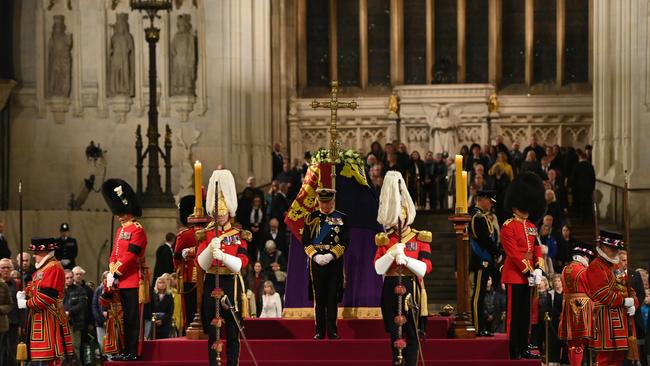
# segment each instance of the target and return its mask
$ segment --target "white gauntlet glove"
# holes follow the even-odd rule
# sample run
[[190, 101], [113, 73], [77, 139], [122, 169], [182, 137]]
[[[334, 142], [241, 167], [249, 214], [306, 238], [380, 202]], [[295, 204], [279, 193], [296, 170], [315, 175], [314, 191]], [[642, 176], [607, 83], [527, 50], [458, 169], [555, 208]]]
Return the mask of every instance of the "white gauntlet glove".
[[634, 307], [634, 298], [632, 297], [628, 297], [624, 299], [624, 306], [628, 308], [633, 307]]
[[114, 274], [109, 272], [107, 275], [106, 280], [106, 284], [108, 288], [112, 288], [115, 280]]
[[334, 255], [330, 253], [328, 253], [324, 255], [323, 256], [325, 263], [325, 265], [329, 264], [333, 259], [334, 261]]
[[635, 314], [635, 307], [633, 306], [629, 307], [627, 307], [627, 312], [628, 316], [633, 317]]
[[318, 265], [323, 266], [327, 264], [327, 262], [325, 258], [325, 255], [319, 254], [317, 254], [313, 256], [313, 261], [317, 263]]
[[24, 291], [18, 291], [16, 294], [17, 301], [17, 305], [19, 309], [25, 309], [27, 308], [26, 301], [26, 295]]
[[408, 261], [409, 261], [407, 256], [404, 256], [406, 255], [402, 253], [398, 253], [395, 258], [395, 263], [398, 265], [407, 265]]
[[537, 285], [541, 283], [543, 274], [541, 269], [538, 268], [533, 271], [534, 280], [534, 284]]
[[181, 254], [183, 259], [187, 259], [187, 257], [191, 248], [185, 248], [184, 250], [183, 248]]

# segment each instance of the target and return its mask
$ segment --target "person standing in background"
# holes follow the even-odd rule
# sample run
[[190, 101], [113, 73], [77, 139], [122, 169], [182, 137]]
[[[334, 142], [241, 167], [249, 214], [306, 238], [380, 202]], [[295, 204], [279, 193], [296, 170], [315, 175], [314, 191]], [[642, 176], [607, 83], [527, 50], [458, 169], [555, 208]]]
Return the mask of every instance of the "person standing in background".
[[70, 270], [76, 266], [76, 258], [78, 254], [78, 249], [77, 242], [75, 238], [69, 236], [70, 232], [70, 226], [66, 223], [62, 223], [60, 226], [60, 235], [58, 247], [55, 253], [56, 257], [61, 263], [64, 269], [70, 269]]

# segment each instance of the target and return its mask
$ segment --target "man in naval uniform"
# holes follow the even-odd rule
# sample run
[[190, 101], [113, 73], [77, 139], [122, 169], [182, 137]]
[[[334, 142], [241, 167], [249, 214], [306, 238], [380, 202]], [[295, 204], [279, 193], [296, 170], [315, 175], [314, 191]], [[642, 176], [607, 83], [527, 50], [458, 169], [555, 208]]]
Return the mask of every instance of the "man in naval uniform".
[[306, 219], [302, 234], [302, 242], [309, 260], [311, 286], [310, 297], [314, 301], [316, 326], [314, 339], [323, 339], [327, 333], [328, 339], [338, 339], [337, 320], [338, 302], [342, 299], [343, 285], [343, 275], [344, 267], [343, 256], [349, 242], [349, 235], [346, 215], [341, 212], [335, 210], [335, 197], [336, 193], [335, 189], [319, 188], [317, 192], [318, 210], [311, 213]]
[[471, 253], [470, 268], [474, 275], [474, 290], [471, 301], [473, 322], [475, 327], [477, 336], [493, 336], [493, 334], [487, 329], [484, 316], [484, 298], [489, 277], [492, 277], [494, 284], [495, 263], [498, 262], [499, 252], [497, 244], [497, 232], [489, 216], [493, 206], [496, 201], [496, 191], [481, 190], [477, 192], [477, 199], [476, 204], [473, 208], [470, 229], [470, 238]]

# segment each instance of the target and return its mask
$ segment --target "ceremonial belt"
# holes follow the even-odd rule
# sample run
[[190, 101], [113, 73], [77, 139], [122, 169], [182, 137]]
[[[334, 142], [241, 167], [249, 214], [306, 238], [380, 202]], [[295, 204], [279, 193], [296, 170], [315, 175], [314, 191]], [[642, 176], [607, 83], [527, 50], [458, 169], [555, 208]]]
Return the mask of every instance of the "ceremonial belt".
[[313, 245], [314, 248], [318, 250], [329, 250], [334, 247], [334, 245], [324, 244], [316, 244], [318, 245]]
[[219, 269], [217, 270], [213, 268], [215, 267], [211, 267], [206, 273], [210, 274], [229, 275], [236, 275], [239, 273], [232, 272], [229, 268], [225, 267], [219, 267]]
[[588, 295], [585, 293], [568, 293], [570, 294], [565, 294], [565, 299], [589, 299]]
[[[391, 268], [386, 272], [385, 276], [399, 276], [399, 274], [397, 268]], [[408, 269], [405, 268], [402, 270], [402, 274], [403, 276], [418, 277]]]

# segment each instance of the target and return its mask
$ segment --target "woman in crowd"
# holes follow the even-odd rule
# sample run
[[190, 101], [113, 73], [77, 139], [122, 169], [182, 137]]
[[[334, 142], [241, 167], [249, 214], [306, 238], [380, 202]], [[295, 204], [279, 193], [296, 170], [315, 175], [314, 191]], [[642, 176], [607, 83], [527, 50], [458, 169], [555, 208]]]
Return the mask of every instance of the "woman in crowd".
[[525, 160], [521, 164], [519, 171], [519, 174], [529, 171], [537, 174], [541, 178], [545, 181], [546, 176], [541, 169], [540, 163], [538, 161], [534, 150], [529, 150], [526, 155]]
[[544, 258], [546, 268], [546, 272], [549, 276], [555, 272], [553, 265], [553, 261], [557, 254], [557, 242], [552, 233], [551, 226], [547, 225], [542, 225], [540, 229], [540, 240], [542, 247], [543, 258]]
[[572, 260], [572, 252], [577, 242], [571, 235], [571, 229], [569, 225], [566, 224], [562, 226], [561, 235], [557, 242], [558, 251], [554, 263], [554, 268], [559, 274], [564, 267]]
[[551, 296], [552, 303], [550, 315], [551, 317], [551, 322], [549, 325], [549, 355], [548, 366], [558, 366], [561, 364], [568, 364], [567, 350], [565, 349], [565, 344], [561, 343], [558, 337], [558, 329], [563, 306], [563, 291], [562, 274], [556, 273], [551, 278], [552, 288], [549, 292]]
[[424, 208], [426, 198], [424, 189], [425, 175], [426, 175], [424, 163], [418, 151], [414, 150], [410, 156], [410, 163], [408, 169], [408, 173], [406, 177], [409, 193], [415, 198], [418, 208]]
[[156, 280], [154, 297], [152, 295], [152, 312], [155, 319], [155, 339], [169, 338], [171, 329], [171, 323], [174, 307], [174, 303], [170, 287], [168, 284], [168, 280], [163, 276], [161, 276]]
[[261, 313], [260, 318], [282, 318], [282, 306], [281, 299], [279, 295], [275, 290], [273, 283], [270, 281], [264, 281], [264, 293], [262, 299], [262, 309]]
[[259, 317], [262, 311], [262, 305], [263, 285], [267, 280], [267, 278], [263, 271], [263, 267], [260, 261], [256, 261], [253, 266], [253, 270], [249, 272], [246, 279], [247, 281], [247, 287], [253, 294], [255, 299], [256, 309], [256, 314], [251, 314]]
[[502, 175], [506, 175], [509, 181], [512, 181], [514, 178], [514, 173], [511, 164], [508, 163], [507, 156], [504, 152], [498, 152], [497, 155], [495, 164], [492, 165], [488, 172], [489, 175], [495, 179], [500, 178], [496, 176], [499, 171]]
[[375, 156], [376, 160], [380, 162], [385, 160], [385, 154], [380, 143], [378, 141], [374, 141], [371, 145], [370, 150], [371, 150], [369, 154], [367, 155], [373, 155]]

